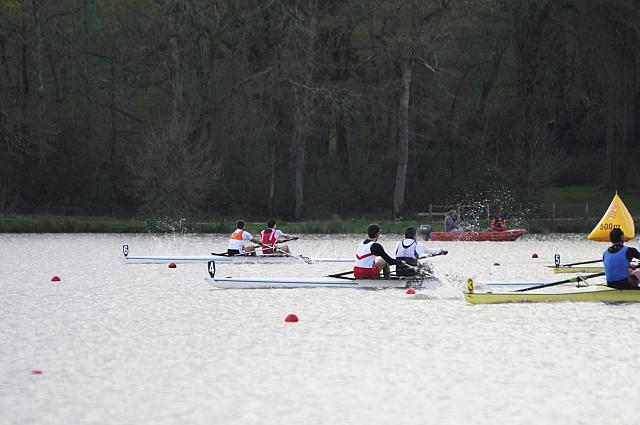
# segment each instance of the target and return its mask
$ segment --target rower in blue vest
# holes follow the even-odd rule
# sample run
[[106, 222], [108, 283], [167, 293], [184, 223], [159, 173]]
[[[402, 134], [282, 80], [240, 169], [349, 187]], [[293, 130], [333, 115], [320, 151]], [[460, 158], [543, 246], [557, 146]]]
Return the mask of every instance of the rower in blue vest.
[[610, 233], [610, 240], [613, 245], [603, 252], [604, 269], [607, 282], [607, 286], [619, 289], [640, 289], [640, 271], [635, 271], [635, 266], [630, 265], [633, 258], [640, 259], [640, 252], [635, 248], [624, 246], [624, 232], [619, 228], [614, 228]]

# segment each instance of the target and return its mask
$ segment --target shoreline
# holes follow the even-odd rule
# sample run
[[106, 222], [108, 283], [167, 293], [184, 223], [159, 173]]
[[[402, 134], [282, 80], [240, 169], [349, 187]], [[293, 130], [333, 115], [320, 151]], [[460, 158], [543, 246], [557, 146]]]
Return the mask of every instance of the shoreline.
[[[151, 218], [146, 219], [78, 216], [32, 215], [0, 215], [0, 233], [151, 233], [155, 234], [176, 233], [189, 233], [202, 234], [231, 232], [235, 227], [235, 219], [219, 218], [210, 221], [182, 219], [178, 220]], [[418, 227], [422, 224], [431, 224], [434, 231], [442, 231], [442, 223], [430, 223], [422, 217], [397, 221], [377, 218], [343, 218], [335, 217], [330, 219], [310, 219], [297, 222], [293, 221], [278, 220], [278, 227], [287, 233], [298, 234], [359, 234], [364, 233], [369, 223], [379, 223], [386, 233], [402, 234], [407, 226]], [[583, 217], [572, 219], [555, 220], [551, 219], [533, 219], [520, 223], [512, 223], [509, 228], [524, 228], [528, 233], [535, 234], [562, 233], [589, 233], [597, 221]], [[256, 220], [247, 219], [247, 230], [251, 233], [257, 233], [264, 228], [264, 223]], [[476, 227], [484, 225], [480, 222]]]

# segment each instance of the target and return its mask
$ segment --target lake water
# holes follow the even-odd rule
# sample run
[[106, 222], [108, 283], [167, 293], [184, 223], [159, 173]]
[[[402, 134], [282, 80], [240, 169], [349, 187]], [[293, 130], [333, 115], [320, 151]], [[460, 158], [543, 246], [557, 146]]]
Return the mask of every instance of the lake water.
[[[462, 298], [463, 279], [555, 281], [564, 278], [544, 268], [560, 252], [564, 263], [599, 258], [606, 244], [591, 242], [581, 235], [527, 236], [515, 242], [430, 242], [430, 246], [449, 249], [449, 255], [431, 259], [441, 282], [408, 297], [403, 290], [311, 289], [215, 290], [205, 282], [206, 265], [124, 265], [121, 260], [121, 244], [128, 243], [131, 255], [203, 254], [225, 250], [227, 235], [4, 235], [0, 235], [0, 424], [12, 424], [414, 424], [637, 424], [640, 420], [640, 304], [575, 303], [468, 305]], [[234, 276], [320, 276], [350, 269], [343, 264], [218, 265], [218, 274]], [[293, 251], [312, 257], [351, 257], [360, 238], [345, 235], [305, 236], [291, 245]], [[399, 236], [384, 234], [380, 242], [391, 252]], [[298, 314], [300, 323], [283, 323], [288, 313]], [[60, 275], [61, 282], [50, 282], [52, 275]]]

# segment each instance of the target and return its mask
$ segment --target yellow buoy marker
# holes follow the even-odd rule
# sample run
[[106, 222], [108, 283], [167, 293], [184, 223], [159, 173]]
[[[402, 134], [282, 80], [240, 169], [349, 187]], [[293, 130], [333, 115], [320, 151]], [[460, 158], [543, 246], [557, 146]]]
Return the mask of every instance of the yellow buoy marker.
[[600, 221], [591, 232], [588, 237], [589, 240], [605, 242], [610, 242], [609, 233], [614, 228], [620, 228], [624, 234], [624, 241], [629, 241], [635, 237], [635, 227], [633, 219], [631, 215], [621, 199], [616, 192], [616, 193], [608, 209]]

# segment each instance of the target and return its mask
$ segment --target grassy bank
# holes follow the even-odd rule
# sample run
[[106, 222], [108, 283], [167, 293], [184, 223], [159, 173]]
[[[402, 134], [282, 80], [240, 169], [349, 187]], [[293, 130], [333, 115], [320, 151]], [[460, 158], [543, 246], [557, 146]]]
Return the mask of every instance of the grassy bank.
[[[48, 216], [34, 216], [15, 215], [11, 216], [0, 216], [0, 233], [230, 233], [235, 227], [235, 219], [218, 218], [211, 220], [173, 220], [165, 218], [143, 219], [119, 219], [108, 217]], [[542, 204], [530, 211], [509, 217], [512, 227], [524, 227], [530, 233], [588, 233], [603, 215], [612, 200], [614, 192], [597, 187], [586, 186], [580, 187], [549, 188], [545, 191]], [[381, 225], [385, 233], [402, 233], [406, 227], [428, 224], [428, 218], [423, 216], [401, 221], [381, 220], [374, 218], [342, 218], [336, 217], [324, 220], [306, 220], [299, 222], [278, 221], [279, 227], [287, 233], [300, 234], [310, 233], [323, 234], [345, 233], [350, 234], [364, 234], [369, 223], [376, 222]], [[631, 213], [640, 216], [640, 191], [621, 191], [619, 195]], [[256, 234], [266, 223], [257, 219], [247, 218], [247, 231]], [[437, 218], [432, 224], [434, 231], [442, 231], [442, 218]], [[481, 217], [476, 222], [476, 228], [481, 229], [486, 227], [486, 217]]]
[[[224, 219], [209, 221], [197, 221], [158, 219], [149, 220], [129, 219], [117, 219], [105, 217], [28, 216], [5, 216], [0, 218], [0, 233], [230, 233], [235, 227], [235, 220]], [[278, 221], [278, 227], [287, 233], [300, 234], [310, 233], [327, 234], [343, 233], [352, 234], [365, 234], [367, 225], [373, 222], [380, 224], [384, 233], [402, 233], [407, 226], [418, 226], [424, 223], [424, 219], [399, 221], [367, 219], [348, 219], [334, 218], [326, 220], [308, 220], [297, 222]], [[264, 228], [265, 223], [247, 219], [247, 230], [255, 234]], [[434, 229], [442, 230], [441, 224], [435, 224]]]
[[[235, 227], [235, 220], [223, 219], [207, 222], [201, 221], [189, 222], [184, 220], [176, 222], [165, 220], [160, 221], [154, 220], [119, 219], [100, 217], [19, 216], [6, 216], [0, 219], [0, 233], [177, 233], [230, 233]], [[407, 226], [417, 227], [421, 224], [429, 224], [425, 217], [412, 220], [397, 221], [369, 219], [349, 219], [307, 220], [299, 222], [278, 221], [278, 227], [287, 233], [298, 234], [365, 234], [367, 225], [374, 222], [380, 224], [384, 233], [401, 234]], [[530, 233], [589, 233], [598, 219], [578, 217], [573, 219], [531, 219], [525, 222], [512, 223], [512, 227], [524, 227]], [[247, 220], [247, 229], [251, 234], [256, 234], [265, 227], [265, 223]], [[442, 231], [442, 223], [432, 223], [433, 231]]]

